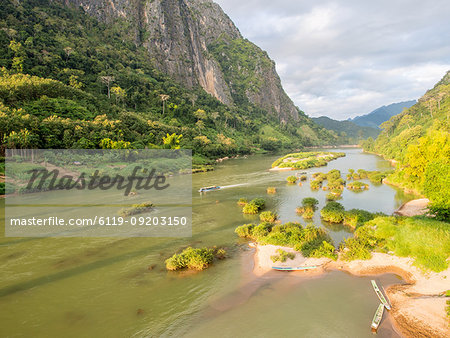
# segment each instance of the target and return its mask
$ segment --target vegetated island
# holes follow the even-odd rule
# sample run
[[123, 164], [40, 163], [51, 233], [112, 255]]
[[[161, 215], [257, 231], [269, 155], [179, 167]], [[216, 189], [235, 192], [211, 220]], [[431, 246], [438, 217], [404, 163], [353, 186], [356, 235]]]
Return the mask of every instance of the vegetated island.
[[336, 250], [326, 231], [313, 225], [303, 226], [298, 223], [277, 224], [276, 222], [262, 222], [258, 224], [247, 224], [237, 227], [235, 231], [240, 237], [251, 239], [256, 250], [254, 260], [254, 273], [259, 276], [269, 271], [274, 267], [317, 267], [313, 269], [298, 271], [292, 273], [307, 276], [320, 274], [326, 271], [335, 269], [347, 271], [356, 275], [371, 275], [383, 273], [394, 273], [400, 275], [407, 284], [390, 286], [386, 291], [393, 306], [391, 314], [402, 332], [408, 336], [416, 336], [419, 331], [425, 336], [442, 337], [449, 337], [449, 317], [446, 313], [446, 303], [445, 292], [449, 289], [450, 271], [448, 258], [450, 254], [450, 227], [448, 223], [425, 217], [396, 217], [377, 214], [357, 209], [346, 211], [342, 208], [337, 208], [338, 202], [330, 202], [323, 215], [328, 216], [333, 215], [333, 221], [346, 223], [355, 230], [354, 236], [345, 240]]
[[336, 152], [301, 152], [297, 153], [291, 153], [284, 156], [278, 159], [272, 163], [272, 168], [269, 170], [292, 170], [305, 169], [315, 167], [325, 166], [329, 162], [340, 157], [344, 157], [346, 153]]

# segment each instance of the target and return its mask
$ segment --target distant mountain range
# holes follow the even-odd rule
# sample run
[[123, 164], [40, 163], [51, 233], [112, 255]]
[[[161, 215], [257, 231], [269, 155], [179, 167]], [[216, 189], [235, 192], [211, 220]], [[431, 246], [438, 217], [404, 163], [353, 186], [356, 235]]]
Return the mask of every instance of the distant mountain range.
[[323, 127], [327, 129], [335, 132], [337, 137], [340, 144], [356, 144], [360, 141], [369, 137], [376, 138], [380, 131], [379, 129], [370, 127], [363, 127], [356, 124], [350, 121], [337, 121], [325, 116], [320, 116], [322, 117], [312, 118], [314, 122]]
[[405, 108], [409, 108], [415, 104], [417, 100], [409, 100], [411, 101], [406, 101], [392, 104], [378, 108], [367, 114], [366, 115], [358, 116], [352, 119], [346, 120], [352, 122], [355, 124], [364, 127], [370, 127], [380, 129], [379, 125], [388, 120], [393, 116], [400, 114]]

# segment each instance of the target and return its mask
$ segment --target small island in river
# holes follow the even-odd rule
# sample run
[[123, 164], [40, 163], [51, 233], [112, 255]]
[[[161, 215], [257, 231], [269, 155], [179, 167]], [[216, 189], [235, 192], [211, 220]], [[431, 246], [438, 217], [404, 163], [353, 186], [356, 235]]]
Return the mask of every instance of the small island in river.
[[291, 153], [284, 156], [278, 159], [272, 163], [272, 167], [270, 170], [274, 171], [277, 170], [292, 170], [305, 169], [314, 167], [325, 166], [329, 162], [340, 157], [344, 157], [346, 153], [338, 152], [301, 152], [297, 153]]

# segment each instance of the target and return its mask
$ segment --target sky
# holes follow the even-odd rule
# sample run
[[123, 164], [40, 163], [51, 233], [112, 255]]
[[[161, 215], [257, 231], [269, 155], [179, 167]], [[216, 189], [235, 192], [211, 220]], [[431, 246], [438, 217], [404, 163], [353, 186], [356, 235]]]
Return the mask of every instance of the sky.
[[324, 115], [339, 120], [366, 114], [383, 105], [419, 98], [443, 77], [450, 67], [450, 0], [374, 0], [370, 1], [354, 0], [215, 0], [230, 17], [245, 37], [267, 52], [274, 61], [284, 89], [297, 106], [308, 115], [315, 117]]

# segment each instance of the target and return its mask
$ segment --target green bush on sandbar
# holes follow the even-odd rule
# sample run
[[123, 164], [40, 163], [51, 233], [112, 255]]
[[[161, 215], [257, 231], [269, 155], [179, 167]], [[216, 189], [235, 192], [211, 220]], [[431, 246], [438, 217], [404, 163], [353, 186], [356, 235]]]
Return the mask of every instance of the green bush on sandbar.
[[321, 216], [323, 220], [333, 223], [339, 223], [343, 222], [345, 209], [340, 203], [333, 201], [327, 203], [325, 207], [321, 210]]

